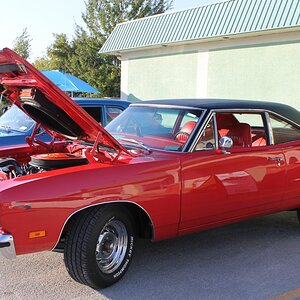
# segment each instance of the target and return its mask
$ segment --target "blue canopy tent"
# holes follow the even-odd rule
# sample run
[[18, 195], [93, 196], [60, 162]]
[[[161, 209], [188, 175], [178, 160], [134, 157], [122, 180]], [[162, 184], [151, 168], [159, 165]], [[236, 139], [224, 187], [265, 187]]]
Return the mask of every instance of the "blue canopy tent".
[[62, 90], [66, 92], [70, 92], [72, 97], [74, 92], [77, 93], [100, 93], [99, 91], [94, 88], [84, 81], [74, 76], [59, 70], [41, 70], [42, 73], [55, 84]]

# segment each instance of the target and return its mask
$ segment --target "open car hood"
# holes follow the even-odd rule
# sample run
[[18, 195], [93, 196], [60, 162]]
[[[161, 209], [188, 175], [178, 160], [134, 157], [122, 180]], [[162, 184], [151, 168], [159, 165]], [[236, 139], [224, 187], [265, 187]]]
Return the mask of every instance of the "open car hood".
[[102, 144], [116, 150], [120, 150], [127, 152], [105, 129], [84, 110], [39, 71], [29, 63], [13, 51], [5, 47], [0, 53], [0, 92], [46, 129], [58, 137], [64, 137], [68, 139], [78, 140], [78, 139], [93, 143], [97, 140]]

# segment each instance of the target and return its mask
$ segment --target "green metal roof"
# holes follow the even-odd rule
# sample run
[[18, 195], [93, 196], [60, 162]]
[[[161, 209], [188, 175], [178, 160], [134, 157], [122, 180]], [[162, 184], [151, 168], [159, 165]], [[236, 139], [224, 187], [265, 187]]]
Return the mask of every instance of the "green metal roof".
[[173, 43], [177, 43], [212, 38], [270, 30], [283, 29], [300, 26], [300, 0], [233, 0], [189, 9], [180, 11], [162, 14], [118, 24], [99, 52], [109, 54], [152, 46], [167, 45]]

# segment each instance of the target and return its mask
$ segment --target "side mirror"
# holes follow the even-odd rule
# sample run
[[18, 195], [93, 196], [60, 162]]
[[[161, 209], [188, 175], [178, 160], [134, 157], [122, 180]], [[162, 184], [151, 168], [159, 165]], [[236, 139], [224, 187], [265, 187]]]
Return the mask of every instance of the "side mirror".
[[231, 149], [233, 145], [233, 140], [229, 137], [225, 136], [221, 138], [220, 137], [219, 144], [220, 148], [221, 148], [223, 153], [225, 154], [229, 154], [231, 153], [227, 152], [227, 150]]

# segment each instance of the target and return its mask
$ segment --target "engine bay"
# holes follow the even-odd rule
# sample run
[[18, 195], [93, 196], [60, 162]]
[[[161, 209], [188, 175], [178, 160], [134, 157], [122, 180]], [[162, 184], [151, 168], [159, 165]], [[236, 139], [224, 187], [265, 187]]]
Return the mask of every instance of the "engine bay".
[[30, 161], [27, 163], [19, 164], [16, 159], [12, 158], [0, 158], [0, 181], [11, 179], [22, 176], [27, 175], [39, 173], [51, 170], [70, 167], [88, 164], [88, 161], [86, 157], [70, 153], [47, 153], [43, 154], [35, 154], [30, 156]]
[[[133, 157], [104, 145], [98, 140], [92, 145], [82, 141], [72, 142], [74, 141], [60, 141], [54, 142], [54, 140], [48, 144], [41, 142], [36, 139], [31, 139], [29, 145], [25, 145], [19, 148], [14, 147], [5, 149], [0, 151], [0, 181], [2, 181], [37, 173], [47, 172], [52, 170], [61, 169], [84, 165], [96, 163], [112, 164], [113, 163], [127, 163]], [[131, 154], [139, 155], [134, 149]]]

